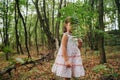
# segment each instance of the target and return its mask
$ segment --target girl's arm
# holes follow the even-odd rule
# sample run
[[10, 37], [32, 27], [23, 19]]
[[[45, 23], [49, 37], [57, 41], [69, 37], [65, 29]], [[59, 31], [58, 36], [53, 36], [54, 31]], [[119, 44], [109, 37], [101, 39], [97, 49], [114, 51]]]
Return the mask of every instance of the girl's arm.
[[63, 34], [62, 41], [61, 40], [62, 48], [62, 54], [65, 61], [69, 60], [68, 59], [67, 50], [67, 48], [68, 36], [65, 34]]

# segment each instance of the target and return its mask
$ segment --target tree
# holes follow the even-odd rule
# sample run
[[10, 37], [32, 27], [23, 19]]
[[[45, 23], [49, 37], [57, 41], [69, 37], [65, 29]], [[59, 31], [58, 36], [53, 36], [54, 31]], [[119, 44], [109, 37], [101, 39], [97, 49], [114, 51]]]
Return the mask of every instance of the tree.
[[60, 27], [59, 29], [60, 25], [60, 20], [59, 19], [61, 15], [60, 10], [62, 8], [62, 4], [63, 0], [60, 0], [59, 6], [58, 7], [58, 11], [56, 24], [56, 30], [55, 28], [56, 34], [56, 39], [58, 40], [55, 40], [59, 43], [57, 44], [60, 45], [59, 32]]
[[37, 56], [39, 53], [38, 44], [37, 37], [38, 39], [37, 31], [38, 19], [38, 17], [35, 25], [35, 42], [36, 46]]
[[28, 35], [27, 34], [26, 23], [21, 13], [19, 6], [19, 0], [14, 0], [16, 1], [16, 5], [18, 10], [18, 13], [19, 15], [22, 20], [23, 25], [24, 29], [25, 41], [25, 45], [27, 50], [28, 56], [28, 58], [32, 58], [31, 57], [28, 47], [28, 36], [27, 38]]
[[118, 27], [120, 31], [120, 0], [115, 0], [115, 2], [117, 7], [117, 11], [118, 13], [117, 12], [118, 16]]
[[54, 28], [54, 24], [55, 20], [54, 22], [54, 17], [55, 5], [55, 0], [53, 0], [53, 4], [52, 13], [52, 27], [53, 37], [55, 33]]
[[54, 53], [53, 55], [54, 52], [55, 46], [55, 41], [53, 36], [51, 32], [50, 33], [50, 29], [49, 26], [50, 28], [49, 24], [48, 19], [46, 15], [46, 12], [45, 1], [43, 0], [43, 11], [44, 15], [43, 17], [40, 11], [39, 12], [38, 0], [35, 0], [35, 3], [33, 0], [33, 2], [35, 6], [38, 18], [38, 19], [40, 23], [40, 25], [47, 37], [49, 48], [51, 51], [52, 49], [51, 55], [50, 55], [52, 59], [54, 57]]
[[[15, 18], [15, 36], [16, 36], [16, 47], [17, 47], [17, 53], [20, 54], [20, 51], [21, 51], [22, 54], [24, 54], [23, 50], [22, 50], [22, 47], [20, 41], [19, 41], [19, 35], [18, 35], [18, 20], [19, 20], [19, 17], [17, 17], [17, 8], [15, 3], [15, 17], [14, 17]], [[19, 51], [19, 50], [21, 50]]]
[[[8, 32], [9, 26], [9, 22], [8, 15], [9, 17], [8, 10], [8, 4], [9, 4], [8, 0], [7, 1], [3, 1], [3, 9], [4, 7], [3, 14], [3, 27], [4, 41], [4, 49], [9, 48], [9, 36]], [[9, 52], [5, 51], [6, 56], [6, 60], [10, 59], [9, 58], [9, 54], [8, 56]]]
[[[101, 56], [100, 63], [106, 63], [106, 57], [104, 47], [104, 34], [103, 33], [99, 33], [98, 42], [98, 48], [100, 52], [100, 58]], [[98, 3], [99, 1], [98, 11], [99, 13], [98, 20], [99, 18], [98, 22], [99, 20], [99, 25], [98, 29], [104, 32], [104, 26], [105, 28], [103, 20], [104, 13], [103, 0], [99, 0]]]

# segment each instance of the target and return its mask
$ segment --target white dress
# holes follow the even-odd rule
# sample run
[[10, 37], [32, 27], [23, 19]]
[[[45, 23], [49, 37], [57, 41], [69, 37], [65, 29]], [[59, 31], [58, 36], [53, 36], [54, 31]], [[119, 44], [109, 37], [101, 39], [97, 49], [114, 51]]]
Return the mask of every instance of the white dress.
[[73, 37], [74, 36], [69, 35], [68, 33], [64, 33], [63, 35], [67, 35], [68, 36], [67, 49], [67, 53], [69, 60], [72, 64], [72, 67], [69, 68], [65, 66], [64, 58], [63, 58], [62, 54], [62, 50], [61, 45], [58, 52], [58, 53], [56, 57], [55, 62], [52, 67], [52, 72], [56, 74], [58, 76], [67, 78], [78, 77], [86, 75], [85, 74], [84, 68], [83, 68], [81, 56], [80, 51], [78, 47], [78, 45]]

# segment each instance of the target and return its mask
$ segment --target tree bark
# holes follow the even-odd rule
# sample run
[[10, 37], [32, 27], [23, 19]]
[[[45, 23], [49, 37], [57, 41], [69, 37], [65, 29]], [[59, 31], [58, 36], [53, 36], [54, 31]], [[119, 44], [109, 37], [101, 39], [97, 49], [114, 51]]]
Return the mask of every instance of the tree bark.
[[117, 6], [118, 14], [117, 12], [118, 16], [118, 27], [120, 32], [120, 0], [115, 0], [116, 6]]
[[0, 30], [1, 41], [3, 44], [3, 39], [2, 30]]
[[48, 29], [49, 30], [50, 30], [49, 27], [49, 23], [46, 13], [46, 4], [45, 0], [43, 0], [43, 6], [44, 18], [43, 18]]
[[[93, 30], [92, 19], [90, 16], [90, 20], [89, 18], [90, 22], [89, 28], [90, 32], [88, 32], [88, 36], [90, 44], [90, 47], [92, 51], [94, 49], [93, 40], [94, 40], [93, 37], [93, 32], [92, 28]], [[93, 5], [94, 7], [94, 0], [90, 0], [89, 2], [90, 6], [90, 11], [93, 11], [94, 9]]]
[[38, 18], [37, 19], [35, 26], [35, 42], [36, 46], [37, 56], [39, 53], [38, 45], [37, 38], [37, 30]]
[[18, 10], [18, 13], [21, 19], [22, 19], [23, 27], [24, 25], [25, 37], [25, 44], [28, 55], [28, 58], [31, 58], [30, 51], [29, 53], [28, 45], [27, 40], [28, 42], [27, 38], [28, 40], [27, 33], [26, 24], [24, 19], [20, 11], [19, 4], [19, 0], [14, 0], [16, 1], [16, 5]]
[[19, 39], [17, 26], [18, 22], [16, 11], [16, 3], [15, 6], [15, 29], [16, 41], [17, 53], [20, 54], [19, 47]]
[[[41, 27], [42, 29], [43, 27], [43, 30], [46, 35], [48, 40], [49, 48], [50, 50], [54, 51], [55, 47], [55, 41], [52, 34], [51, 33], [49, 27], [49, 23], [48, 23], [46, 15], [44, 14], [45, 20], [43, 19], [40, 11], [39, 10], [38, 4], [38, 0], [34, 1], [36, 2], [33, 1], [34, 4], [36, 9], [37, 14]], [[52, 59], [54, 56], [54, 54], [51, 54]], [[44, 13], [47, 13], [46, 12], [46, 11], [44, 8]], [[45, 3], [43, 4], [45, 5]], [[43, 7], [45, 8], [45, 6]]]
[[60, 0], [60, 4], [59, 4], [57, 17], [56, 26], [56, 33], [55, 31], [56, 35], [56, 39], [58, 43], [59, 46], [60, 44], [59, 33], [60, 21], [59, 19], [61, 15], [60, 12], [61, 7], [62, 9], [62, 4], [63, 0]]
[[[5, 9], [3, 15], [4, 13], [3, 18], [3, 27], [4, 41], [4, 47], [8, 47], [9, 49], [9, 40], [8, 27], [9, 29], [8, 21], [9, 23], [8, 18], [8, 0], [6, 1], [7, 2], [3, 1], [3, 6]], [[10, 53], [6, 52], [5, 57], [6, 55], [6, 60], [10, 59], [9, 58], [8, 54]]]
[[54, 12], [55, 4], [55, 0], [53, 0], [53, 4], [52, 15], [52, 27], [53, 37], [55, 33], [54, 32]]
[[15, 31], [16, 41], [17, 53], [20, 54], [20, 51], [23, 55], [24, 53], [22, 49], [20, 41], [19, 41], [18, 28], [17, 24], [18, 24], [19, 17], [17, 17], [17, 8], [15, 3]]
[[[106, 63], [106, 57], [104, 47], [104, 35], [103, 34], [99, 34], [98, 44], [98, 48], [100, 52], [100, 56], [101, 60], [100, 58], [100, 63], [103, 63], [101, 64]], [[105, 31], [104, 30], [104, 24], [103, 19], [104, 13], [103, 0], [99, 0], [99, 4], [98, 8], [99, 12], [99, 30]]]
[[66, 0], [64, 0], [64, 7], [66, 7]]

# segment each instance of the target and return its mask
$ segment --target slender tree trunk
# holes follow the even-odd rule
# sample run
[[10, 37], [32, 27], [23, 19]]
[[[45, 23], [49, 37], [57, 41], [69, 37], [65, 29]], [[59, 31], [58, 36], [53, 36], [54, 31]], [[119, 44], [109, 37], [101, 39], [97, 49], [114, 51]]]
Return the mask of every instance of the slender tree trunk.
[[59, 33], [60, 21], [58, 18], [60, 18], [61, 14], [60, 13], [60, 9], [62, 8], [62, 4], [63, 0], [60, 0], [60, 3], [58, 8], [58, 12], [56, 24], [56, 38], [59, 46], [60, 44]]
[[17, 7], [18, 11], [18, 13], [21, 19], [22, 19], [23, 27], [24, 25], [25, 37], [25, 44], [28, 55], [28, 58], [31, 58], [30, 51], [29, 53], [28, 45], [27, 40], [28, 42], [27, 38], [28, 40], [27, 33], [26, 24], [24, 19], [20, 11], [19, 4], [19, 0], [15, 0], [16, 2]]
[[39, 55], [38, 42], [37, 41], [38, 35], [37, 34], [37, 30], [38, 18], [37, 19], [35, 26], [35, 41], [36, 47], [37, 55]]
[[[4, 44], [5, 47], [5, 25], [6, 27], [5, 22], [5, 13], [6, 13], [4, 9], [3, 14], [3, 43], [1, 44]], [[3, 0], [3, 8], [5, 9], [6, 8], [5, 3], [5, 1]]]
[[117, 8], [118, 14], [117, 12], [118, 16], [118, 27], [120, 32], [120, 0], [115, 0], [115, 1]]
[[[28, 27], [28, 33], [29, 37], [28, 42], [30, 47], [32, 44], [32, 40], [31, 42], [32, 37], [33, 33], [34, 35], [35, 27], [34, 28], [31, 32], [32, 22], [32, 20], [30, 22], [30, 25]], [[31, 20], [32, 18], [33, 18], [31, 13]]]
[[[28, 37], [29, 49], [32, 44], [31, 44], [31, 33], [30, 32], [31, 31], [31, 28], [30, 27], [31, 27], [31, 24], [30, 24], [30, 26], [28, 26], [28, 34], [29, 36], [28, 36], [29, 38]], [[31, 23], [31, 22], [30, 22]]]
[[[37, 14], [41, 27], [41, 29], [42, 27], [44, 32], [46, 35], [48, 40], [49, 48], [50, 49], [52, 50], [52, 54], [50, 55], [52, 59], [54, 57], [53, 50], [54, 52], [55, 46], [55, 41], [52, 34], [51, 33], [49, 27], [49, 25], [46, 14], [46, 9], [43, 9], [44, 14], [44, 18], [46, 19], [43, 19], [40, 11], [39, 10], [38, 4], [38, 0], [34, 1], [36, 2], [33, 1], [34, 4], [36, 9]], [[43, 8], [45, 8], [45, 2], [43, 2]]]
[[16, 41], [17, 53], [20, 54], [19, 47], [19, 42], [18, 37], [19, 37], [17, 33], [18, 33], [17, 29], [18, 19], [16, 17], [17, 17], [16, 10], [16, 5], [15, 3], [15, 31], [16, 37]]
[[[99, 36], [96, 32], [94, 35], [94, 50], [98, 50], [98, 36]], [[98, 26], [96, 26], [96, 29], [98, 29]]]
[[66, 0], [64, 0], [64, 7], [66, 7]]
[[[31, 20], [30, 22], [30, 26], [28, 26], [28, 43], [29, 49], [32, 44], [31, 41], [30, 28], [31, 30]], [[26, 14], [25, 19], [25, 23], [27, 23], [27, 19], [28, 9], [28, 0], [26, 0]]]
[[[93, 28], [92, 22], [92, 18], [91, 17], [89, 18], [90, 22], [89, 29], [91, 31], [88, 32], [89, 44], [91, 45], [89, 45], [92, 51], [94, 49], [93, 42], [93, 32], [92, 28]], [[90, 11], [93, 11], [94, 9], [93, 4], [94, 6], [94, 0], [89, 0], [90, 7]]]
[[[99, 38], [98, 40], [99, 34], [98, 33], [94, 33], [94, 50], [98, 50], [98, 42]], [[98, 0], [94, 0], [94, 5], [95, 3], [94, 7], [97, 11], [98, 7]], [[94, 27], [97, 29], [99, 29], [99, 25], [98, 25]], [[98, 20], [98, 22], [99, 22], [99, 21]]]
[[19, 17], [17, 17], [17, 8], [15, 3], [15, 29], [16, 41], [17, 53], [20, 54], [20, 51], [23, 55], [24, 53], [22, 49], [20, 41], [19, 41], [18, 28], [17, 24], [18, 24]]
[[3, 38], [2, 31], [0, 31], [1, 41], [3, 44]]
[[[3, 6], [5, 9], [3, 18], [3, 22], [4, 28], [3, 27], [4, 37], [4, 47], [8, 47], [9, 49], [9, 42], [8, 37], [9, 39], [8, 30], [9, 27], [8, 22], [8, 0], [6, 1], [7, 2], [3, 1]], [[6, 55], [6, 60], [10, 59], [9, 58], [8, 54], [10, 53], [6, 52], [5, 57]]]
[[5, 26], [6, 24], [5, 29], [5, 33], [6, 31], [5, 35], [6, 33], [5, 40], [5, 46], [8, 46], [8, 0], [7, 0], [6, 9], [6, 14], [5, 12], [6, 17], [5, 15], [6, 22], [5, 20], [6, 23]]
[[[50, 17], [51, 19], [50, 13], [49, 4], [45, 4], [47, 5], [46, 9], [47, 8], [46, 10], [47, 14], [47, 21], [49, 25], [49, 28], [51, 26], [50, 23]], [[51, 33], [52, 33], [52, 32], [51, 31]]]
[[[106, 57], [104, 47], [104, 35], [100, 34], [99, 35], [98, 44], [98, 48], [100, 52], [100, 58], [101, 56], [100, 63], [106, 63]], [[104, 30], [104, 26], [103, 17], [104, 13], [103, 0], [99, 0], [99, 9], [98, 7], [99, 11], [99, 30], [105, 31]]]
[[19, 43], [19, 47], [22, 54], [24, 54], [21, 44], [19, 40], [19, 37], [18, 39]]
[[55, 33], [54, 32], [54, 12], [55, 4], [55, 0], [53, 0], [53, 4], [52, 15], [52, 27], [53, 37]]
[[[93, 50], [98, 50], [98, 46], [97, 43], [98, 45], [97, 41], [98, 41], [97, 35], [94, 31], [93, 33], [93, 26], [92, 21], [93, 23], [91, 16], [89, 19], [90, 22], [88, 35], [89, 45], [92, 51]], [[95, 0], [89, 0], [89, 3], [91, 7], [90, 6], [90, 11], [94, 11], [94, 8]]]
[[28, 0], [26, 0], [26, 12], [25, 21], [27, 24], [27, 20], [28, 8]]
[[[2, 30], [3, 34], [3, 43], [2, 44], [6, 45], [4, 44], [5, 40], [5, 19], [4, 14], [5, 16], [5, 11], [3, 11], [3, 15], [2, 19], [3, 23], [3, 30], [2, 28], [3, 32]], [[3, 1], [3, 8], [5, 8], [5, 1]]]
[[31, 39], [32, 35], [34, 32], [35, 27], [33, 30], [34, 31], [31, 31], [32, 23], [32, 18], [33, 18], [31, 13], [31, 17], [30, 24], [28, 27], [28, 33], [29, 37], [28, 35], [29, 40], [28, 38], [29, 48], [32, 44]]
[[90, 31], [87, 33], [89, 46], [91, 49], [92, 51], [93, 49], [93, 35], [91, 27], [92, 28], [91, 24], [90, 26], [89, 24], [89, 29]]
[[49, 27], [49, 23], [46, 13], [46, 4], [45, 0], [43, 0], [43, 6], [44, 18], [45, 23], [48, 29], [49, 30], [50, 30]]
[[[8, 47], [8, 0], [7, 0], [6, 10], [6, 14], [5, 18], [6, 16], [6, 21], [5, 32], [6, 36], [5, 34], [5, 47]], [[8, 52], [6, 54], [6, 60], [8, 60], [9, 59]]]

